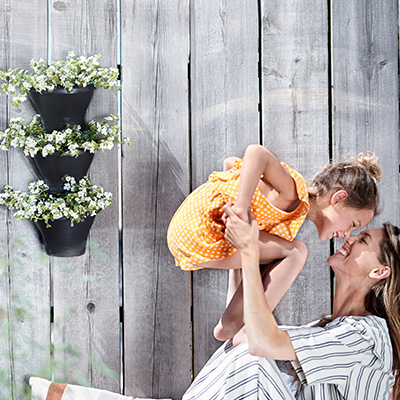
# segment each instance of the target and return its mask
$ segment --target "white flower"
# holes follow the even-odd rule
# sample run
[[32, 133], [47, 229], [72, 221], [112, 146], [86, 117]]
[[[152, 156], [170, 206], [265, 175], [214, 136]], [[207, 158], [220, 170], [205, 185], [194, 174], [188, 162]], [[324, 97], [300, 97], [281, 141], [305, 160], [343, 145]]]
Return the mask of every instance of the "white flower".
[[60, 143], [65, 143], [65, 141], [66, 133], [61, 132], [57, 132], [55, 135], [55, 140], [57, 144]]
[[19, 138], [15, 138], [11, 141], [10, 145], [13, 147], [18, 147], [18, 145], [20, 141], [20, 139]]
[[56, 220], [62, 218], [63, 216], [62, 212], [59, 211], [61, 210], [52, 210], [51, 213], [52, 213], [52, 217]]
[[22, 118], [20, 117], [15, 117], [17, 118], [13, 118], [9, 120], [10, 124], [15, 123], [22, 123]]
[[42, 150], [42, 156], [45, 157], [49, 154], [53, 154], [55, 150], [54, 146], [50, 144], [46, 144]]
[[25, 145], [29, 147], [34, 147], [36, 145], [36, 141], [31, 137], [28, 137], [25, 142]]

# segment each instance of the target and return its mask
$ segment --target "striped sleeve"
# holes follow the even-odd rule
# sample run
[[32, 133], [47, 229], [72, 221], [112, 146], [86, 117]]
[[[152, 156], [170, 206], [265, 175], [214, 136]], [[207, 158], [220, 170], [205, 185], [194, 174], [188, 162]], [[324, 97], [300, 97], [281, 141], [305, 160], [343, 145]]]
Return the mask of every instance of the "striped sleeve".
[[[342, 317], [329, 324], [325, 327], [301, 328], [288, 331], [299, 362], [294, 364], [295, 369], [302, 383], [310, 384], [335, 384], [346, 398], [351, 398], [349, 391], [351, 387], [358, 386], [359, 393], [370, 385], [375, 391], [378, 386], [387, 392], [391, 379], [391, 358], [389, 354], [391, 349], [389, 338], [379, 338], [375, 337], [373, 324], [375, 320], [368, 321], [364, 318]], [[387, 331], [384, 325], [379, 329], [374, 329], [378, 332]], [[361, 396], [356, 398], [370, 398]], [[382, 347], [382, 343], [388, 344]]]

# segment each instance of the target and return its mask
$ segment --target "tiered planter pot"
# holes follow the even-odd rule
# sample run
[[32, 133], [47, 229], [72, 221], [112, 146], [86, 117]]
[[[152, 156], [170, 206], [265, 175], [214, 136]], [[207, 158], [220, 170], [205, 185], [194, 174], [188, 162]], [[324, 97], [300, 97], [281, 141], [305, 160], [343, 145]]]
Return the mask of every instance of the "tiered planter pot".
[[75, 88], [70, 92], [63, 88], [56, 88], [51, 92], [45, 91], [41, 92], [31, 91], [29, 94], [29, 99], [36, 113], [40, 114], [42, 123], [47, 132], [51, 132], [54, 130], [62, 130], [67, 124], [71, 125], [80, 125], [84, 130], [85, 126], [85, 115], [93, 95], [95, 87], [91, 85], [84, 87], [79, 87]]
[[71, 226], [71, 223], [69, 219], [63, 218], [50, 222], [51, 227], [47, 229], [45, 221], [38, 220], [35, 224], [42, 236], [46, 251], [47, 254], [51, 256], [64, 257], [70, 257], [83, 255], [85, 253], [87, 238], [91, 227], [94, 221], [95, 216], [89, 216], [82, 221]]
[[[85, 115], [95, 90], [95, 86], [75, 87], [71, 93], [63, 88], [56, 88], [52, 92], [44, 91], [40, 93], [32, 90], [29, 94], [29, 99], [36, 113], [40, 114], [41, 121], [46, 132], [50, 133], [55, 130], [60, 131], [67, 126], [80, 125], [82, 130], [86, 128]], [[34, 223], [41, 234], [48, 255], [60, 257], [68, 257], [79, 256], [85, 253], [87, 238], [95, 217], [87, 217], [84, 221], [71, 225], [69, 220], [64, 218], [50, 222], [51, 227], [47, 228], [44, 221], [38, 221]], [[66, 173], [78, 181], [86, 175], [95, 154], [80, 151], [78, 157], [67, 156], [56, 153], [44, 157], [39, 154], [34, 157], [34, 162], [38, 169], [40, 176], [49, 187], [49, 191], [53, 194], [63, 192], [63, 183], [61, 179]]]
[[94, 156], [95, 154], [81, 150], [80, 149], [78, 157], [75, 157], [67, 155], [61, 155], [56, 152], [51, 155], [44, 157], [40, 154], [37, 154], [34, 158], [34, 162], [38, 169], [41, 178], [49, 187], [49, 191], [52, 193], [57, 193], [63, 191], [63, 183], [60, 179], [66, 174], [74, 177], [78, 181], [86, 176]]

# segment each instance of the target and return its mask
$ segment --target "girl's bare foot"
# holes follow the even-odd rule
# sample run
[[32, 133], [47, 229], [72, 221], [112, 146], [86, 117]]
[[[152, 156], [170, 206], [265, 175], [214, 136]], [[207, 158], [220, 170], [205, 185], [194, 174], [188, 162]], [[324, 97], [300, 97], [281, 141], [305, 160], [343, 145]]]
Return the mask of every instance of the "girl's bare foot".
[[220, 320], [214, 329], [214, 336], [217, 340], [221, 341], [225, 341], [232, 338], [239, 332], [243, 325], [243, 323], [239, 324], [237, 323], [223, 324], [221, 320]]
[[232, 343], [235, 347], [236, 346], [244, 342], [248, 341], [246, 330], [244, 325], [234, 336], [232, 339]]

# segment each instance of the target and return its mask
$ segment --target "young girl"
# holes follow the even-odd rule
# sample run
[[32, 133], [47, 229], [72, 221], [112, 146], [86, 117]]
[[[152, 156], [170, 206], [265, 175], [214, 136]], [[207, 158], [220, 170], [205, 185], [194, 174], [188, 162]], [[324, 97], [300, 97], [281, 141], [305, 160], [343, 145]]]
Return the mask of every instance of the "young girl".
[[268, 288], [265, 293], [269, 306], [274, 309], [304, 265], [307, 254], [306, 246], [295, 237], [306, 217], [315, 224], [321, 240], [348, 236], [352, 231], [368, 224], [377, 212], [379, 203], [377, 183], [381, 175], [381, 170], [373, 153], [363, 153], [354, 158], [325, 166], [315, 176], [309, 188], [301, 175], [284, 163], [280, 163], [272, 153], [261, 145], [249, 145], [242, 160], [232, 158], [225, 160], [223, 172], [215, 172], [210, 175], [209, 180], [191, 193], [178, 209], [171, 221], [167, 234], [169, 248], [176, 260], [176, 264], [184, 270], [195, 270], [205, 268], [231, 269], [228, 293], [228, 306], [214, 332], [215, 337], [220, 340], [226, 340], [233, 337], [243, 325], [243, 305], [240, 270], [241, 266], [240, 256], [225, 237], [225, 220], [223, 205], [233, 202], [233, 210], [243, 221], [247, 219], [249, 207], [257, 220], [260, 236], [259, 244], [260, 264], [267, 264], [274, 260], [281, 260], [273, 269], [264, 273], [264, 283]]

